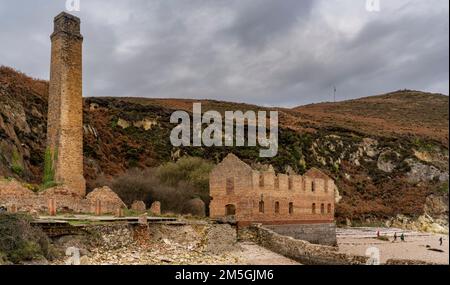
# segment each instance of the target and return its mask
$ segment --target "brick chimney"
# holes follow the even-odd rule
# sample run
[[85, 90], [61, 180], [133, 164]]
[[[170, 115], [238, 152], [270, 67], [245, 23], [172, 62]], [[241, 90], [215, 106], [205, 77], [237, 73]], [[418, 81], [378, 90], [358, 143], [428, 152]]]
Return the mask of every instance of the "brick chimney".
[[54, 182], [63, 184], [74, 194], [85, 197], [86, 191], [86, 184], [83, 174], [83, 133], [82, 126], [83, 122], [82, 99], [82, 46], [83, 38], [80, 32], [80, 19], [63, 11], [54, 18], [54, 31], [51, 36], [51, 63], [48, 105], [47, 146], [47, 156], [51, 156]]

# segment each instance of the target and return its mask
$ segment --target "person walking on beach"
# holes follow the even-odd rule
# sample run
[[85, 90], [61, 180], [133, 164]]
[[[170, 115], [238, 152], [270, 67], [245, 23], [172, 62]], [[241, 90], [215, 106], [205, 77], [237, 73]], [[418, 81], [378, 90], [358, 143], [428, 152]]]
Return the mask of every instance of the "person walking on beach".
[[397, 232], [395, 232], [394, 235], [394, 242], [397, 241]]
[[444, 238], [440, 237], [439, 242], [440, 242], [440, 246], [444, 245], [443, 244], [443, 239]]
[[402, 233], [400, 237], [401, 241], [404, 242], [405, 240], [405, 235]]

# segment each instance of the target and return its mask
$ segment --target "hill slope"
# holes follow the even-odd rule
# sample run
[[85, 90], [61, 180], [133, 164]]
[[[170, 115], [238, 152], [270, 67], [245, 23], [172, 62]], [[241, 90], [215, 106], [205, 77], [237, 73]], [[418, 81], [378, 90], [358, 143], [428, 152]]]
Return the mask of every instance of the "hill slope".
[[396, 137], [406, 135], [413, 135], [431, 139], [440, 142], [444, 145], [448, 145], [449, 125], [449, 97], [439, 94], [434, 94], [417, 91], [404, 90], [382, 95], [335, 103], [325, 103], [309, 105], [295, 108], [294, 109], [302, 114], [302, 117], [321, 126], [337, 126], [358, 131], [368, 134]]
[[[402, 91], [385, 95], [332, 104], [328, 103], [305, 106], [292, 109], [279, 108], [280, 116], [279, 154], [271, 160], [258, 158], [258, 148], [210, 148], [172, 147], [168, 137], [174, 125], [169, 123], [170, 115], [175, 109], [191, 110], [193, 100], [126, 98], [84, 98], [84, 155], [85, 173], [90, 189], [100, 175], [114, 176], [132, 167], [151, 167], [186, 155], [202, 157], [217, 163], [229, 152], [233, 152], [245, 161], [259, 168], [263, 164], [272, 164], [278, 172], [295, 171], [302, 174], [311, 167], [321, 168], [336, 180], [342, 199], [337, 208], [337, 217], [340, 222], [346, 219], [365, 220], [369, 218], [384, 219], [401, 214], [416, 216], [424, 214], [427, 196], [448, 194], [448, 97], [414, 91]], [[48, 82], [34, 80], [9, 68], [0, 67], [0, 176], [14, 177], [32, 183], [40, 183], [43, 170], [45, 143]], [[203, 110], [249, 110], [264, 109], [257, 106], [207, 100], [203, 100]]]

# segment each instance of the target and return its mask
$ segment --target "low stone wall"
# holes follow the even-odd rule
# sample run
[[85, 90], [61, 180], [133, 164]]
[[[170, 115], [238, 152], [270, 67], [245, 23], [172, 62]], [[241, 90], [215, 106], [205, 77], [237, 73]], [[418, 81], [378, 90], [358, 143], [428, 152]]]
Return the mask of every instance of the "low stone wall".
[[328, 245], [333, 246], [337, 245], [336, 234], [336, 225], [333, 223], [325, 223], [321, 224], [305, 224], [267, 225], [263, 226], [281, 235], [293, 237], [295, 239], [307, 241], [314, 244]]
[[427, 262], [423, 261], [415, 260], [397, 259], [391, 259], [387, 260], [385, 265], [437, 265], [439, 264]]
[[256, 243], [272, 251], [297, 261], [306, 265], [361, 265], [366, 264], [368, 257], [352, 255], [337, 252], [337, 248], [330, 246], [312, 244], [306, 241], [294, 239], [293, 237], [285, 236], [279, 234], [267, 228], [260, 225], [253, 225], [245, 229], [240, 229], [239, 237], [242, 239], [250, 239]]

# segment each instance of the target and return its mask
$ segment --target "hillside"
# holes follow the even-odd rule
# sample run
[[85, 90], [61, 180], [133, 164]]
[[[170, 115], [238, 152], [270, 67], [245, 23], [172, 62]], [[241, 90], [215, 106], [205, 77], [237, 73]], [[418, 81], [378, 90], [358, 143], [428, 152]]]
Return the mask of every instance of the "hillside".
[[426, 93], [418, 91], [404, 90], [382, 95], [335, 103], [326, 103], [316, 104], [298, 107], [293, 109], [301, 113], [302, 118], [320, 126], [337, 126], [367, 134], [382, 136], [389, 136], [396, 137], [408, 135], [418, 136], [436, 141], [448, 146], [449, 130], [449, 100], [448, 96], [437, 94]]
[[[175, 160], [184, 155], [203, 157], [217, 164], [228, 152], [233, 152], [248, 163], [259, 167], [263, 164], [272, 164], [277, 171], [284, 172], [292, 170], [301, 174], [311, 167], [321, 168], [336, 180], [342, 199], [337, 208], [338, 221], [352, 220], [385, 219], [401, 214], [417, 217], [425, 212], [426, 201], [432, 194], [441, 196], [448, 192], [448, 135], [449, 129], [448, 96], [415, 91], [399, 91], [394, 93], [337, 103], [324, 103], [289, 109], [280, 108], [280, 131], [278, 156], [272, 159], [262, 159], [258, 157], [258, 148], [175, 148], [170, 145], [169, 134], [174, 125], [169, 122], [170, 114], [176, 109], [191, 110], [193, 100], [181, 99], [109, 98], [84, 98], [84, 167], [89, 189], [100, 175], [114, 176], [134, 167], [142, 168], [156, 166], [163, 162]], [[48, 82], [30, 78], [9, 68], [0, 66], [0, 176], [13, 177], [31, 183], [39, 184], [42, 176], [45, 147]], [[265, 109], [253, 105], [207, 100], [203, 100], [203, 110], [248, 110]]]

